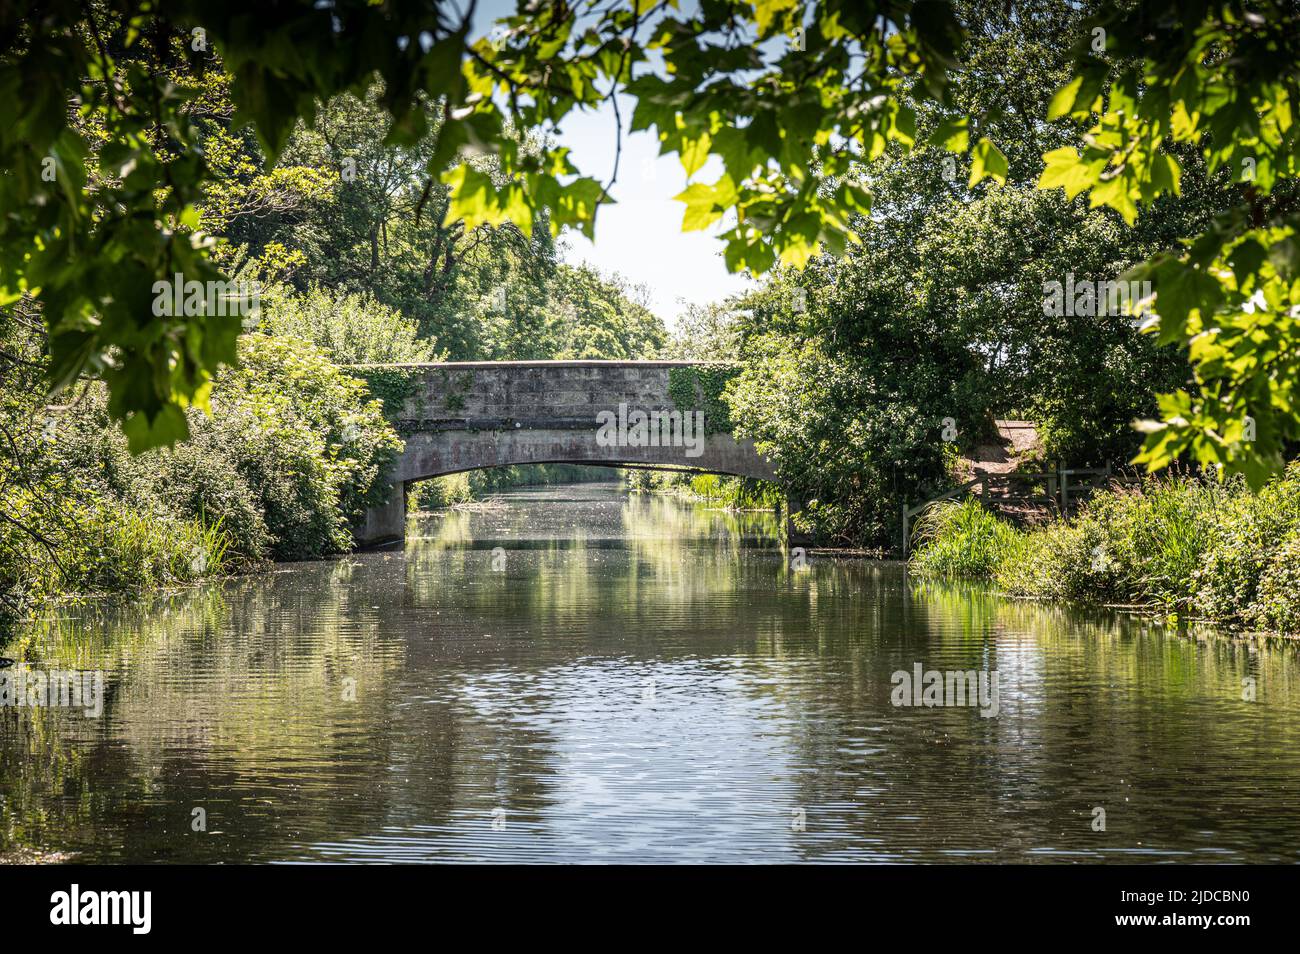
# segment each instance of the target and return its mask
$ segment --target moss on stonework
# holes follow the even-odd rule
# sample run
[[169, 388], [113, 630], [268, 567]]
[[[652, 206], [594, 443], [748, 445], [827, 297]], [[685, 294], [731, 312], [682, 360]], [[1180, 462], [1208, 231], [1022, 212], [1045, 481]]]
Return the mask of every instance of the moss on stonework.
[[418, 368], [384, 367], [350, 369], [350, 373], [365, 381], [372, 396], [381, 400], [385, 416], [391, 420], [401, 415], [407, 400], [418, 391], [418, 379], [422, 370]]
[[722, 396], [728, 383], [739, 374], [740, 368], [730, 365], [693, 365], [670, 368], [668, 393], [676, 408], [683, 411], [700, 410], [704, 412], [705, 434], [727, 433], [732, 430], [729, 407]]
[[447, 411], [462, 411], [466, 405], [465, 397], [473, 383], [473, 374], [469, 372], [463, 372], [454, 379], [447, 371], [441, 372], [442, 378], [443, 391], [446, 396], [444, 404]]

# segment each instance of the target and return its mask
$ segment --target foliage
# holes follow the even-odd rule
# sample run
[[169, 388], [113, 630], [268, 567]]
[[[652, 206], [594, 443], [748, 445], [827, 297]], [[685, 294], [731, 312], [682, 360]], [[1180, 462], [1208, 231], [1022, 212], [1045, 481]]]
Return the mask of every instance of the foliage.
[[[1244, 493], [1240, 487], [1230, 484], [1234, 490], [1214, 517], [1215, 545], [1210, 549], [1197, 572], [1196, 610], [1201, 615], [1240, 622], [1251, 619], [1261, 579], [1268, 567], [1281, 557], [1279, 547], [1287, 534], [1300, 525], [1300, 464], [1294, 462], [1288, 469], [1285, 479], [1271, 482], [1255, 494]], [[1300, 590], [1293, 590], [1289, 598], [1296, 600]]]
[[610, 481], [616, 472], [608, 468], [566, 464], [536, 464], [510, 466], [463, 472], [416, 482], [407, 486], [408, 511], [415, 511], [445, 507], [480, 499], [494, 492], [513, 487]]
[[[212, 394], [213, 416], [189, 409], [190, 441], [135, 456], [109, 415], [107, 390], [99, 382], [86, 383], [69, 407], [43, 409], [40, 389], [0, 388], [0, 429], [5, 436], [0, 475], [0, 624], [13, 622], [43, 600], [70, 594], [116, 594], [188, 583], [269, 557], [297, 558], [334, 553], [351, 546], [349, 528], [383, 492], [375, 478], [401, 445], [362, 383], [333, 366], [326, 355], [305, 342], [256, 334], [241, 340], [241, 367], [218, 375]], [[35, 380], [43, 371], [38, 361], [18, 374]]]
[[[1021, 2], [1011, 12], [986, 4], [959, 4], [958, 13], [971, 30], [962, 69], [950, 74], [951, 105], [926, 104], [918, 113], [918, 135], [923, 141], [965, 113], [982, 113], [982, 129], [1007, 150], [1005, 183], [974, 186], [941, 144], [889, 152], [861, 168], [860, 177], [875, 197], [871, 215], [851, 221], [863, 241], [839, 257], [818, 256], [804, 270], [774, 270], [760, 292], [687, 317], [686, 341], [674, 343], [674, 353], [691, 356], [722, 354], [747, 366], [733, 393], [732, 416], [739, 430], [762, 440], [794, 494], [818, 504], [803, 511], [812, 528], [854, 546], [896, 542], [901, 510], [952, 486], [953, 467], [961, 452], [994, 440], [993, 418], [1027, 418], [1036, 423], [1046, 456], [1079, 464], [1124, 463], [1142, 440], [1127, 425], [1157, 411], [1151, 389], [1177, 387], [1190, 373], [1185, 355], [1138, 332], [1131, 315], [1052, 313], [1044, 301], [1047, 283], [1114, 281], [1128, 268], [1211, 220], [1228, 202], [1224, 183], [1209, 180], [1201, 164], [1189, 159], [1182, 195], [1147, 211], [1131, 229], [1114, 214], [1035, 186], [1043, 149], [1076, 141], [1073, 127], [1036, 121], [1068, 74], [1068, 50], [1059, 40], [1080, 30], [1085, 12], [1054, 2]], [[944, 418], [952, 418], [955, 440], [944, 440]]]
[[417, 363], [434, 361], [440, 358], [433, 340], [421, 337], [417, 326], [400, 312], [362, 293], [331, 293], [318, 287], [298, 296], [281, 289], [262, 298], [259, 328], [267, 334], [297, 338], [308, 341], [328, 354], [335, 363], [343, 365]]
[[[242, 242], [255, 236], [258, 219], [294, 217], [330, 191], [340, 166], [299, 161], [261, 172], [262, 155], [273, 164], [284, 154], [300, 119], [315, 120], [319, 104], [346, 93], [373, 106], [375, 133], [355, 142], [403, 158], [361, 198], [363, 206], [408, 216], [425, 238], [409, 246], [428, 257], [403, 275], [420, 275], [424, 294], [436, 292], [451, 232], [476, 232], [478, 224], [427, 202], [439, 174], [471, 146], [498, 150], [495, 173], [473, 171], [457, 199], [470, 204], [495, 174], [511, 196], [526, 188], [536, 200], [528, 221], [555, 233], [570, 225], [590, 230], [601, 189], [592, 179], [572, 180], [564, 149], [525, 143], [504, 127], [504, 104], [483, 95], [485, 67], [504, 77], [512, 57], [468, 40], [469, 22], [417, 4], [381, 8], [355, 0], [320, 7], [305, 0], [278, 5], [182, 0], [162, 8], [134, 0], [98, 0], [91, 4], [10, 4], [0, 14], [0, 87], [7, 110], [0, 134], [0, 206], [0, 307], [31, 292], [50, 331], [50, 379], [60, 389], [90, 370], [110, 384], [109, 408], [138, 450], [186, 437], [188, 406], [206, 407], [213, 374], [236, 358], [239, 317], [217, 317], [201, 307], [170, 316], [153, 315], [154, 284], [180, 273], [186, 281], [221, 282], [205, 227], [224, 231]], [[568, 7], [520, 18], [511, 41], [557, 53], [574, 27]], [[534, 109], [559, 110], [567, 80], [547, 72], [513, 74], [513, 91], [542, 95]], [[301, 261], [293, 244], [265, 241], [254, 250], [288, 268]], [[569, 76], [592, 77], [608, 56], [587, 51]], [[353, 215], [373, 245], [386, 236], [380, 218]], [[627, 28], [627, 10], [600, 24], [609, 33]], [[545, 122], [526, 124], [516, 114], [513, 129], [540, 128]], [[389, 183], [403, 203], [385, 205]], [[595, 89], [585, 86], [577, 97], [589, 102]], [[257, 144], [240, 132], [252, 126]]]
[[[664, 341], [663, 323], [646, 308], [644, 291], [587, 267], [562, 264], [548, 229], [539, 228], [529, 237], [512, 224], [466, 229], [464, 222], [443, 220], [449, 195], [442, 185], [421, 182], [436, 135], [406, 148], [386, 143], [390, 119], [383, 109], [378, 85], [361, 97], [344, 95], [321, 105], [314, 126], [297, 128], [279, 162], [327, 181], [330, 187], [296, 203], [288, 203], [238, 219], [224, 234], [250, 251], [254, 263], [306, 298], [328, 293], [344, 303], [359, 298], [372, 314], [356, 316], [376, 327], [391, 321], [403, 350], [430, 348], [436, 339], [446, 357], [456, 360], [653, 357]], [[325, 299], [320, 305], [334, 330], [326, 340], [303, 334], [323, 345], [348, 336], [347, 322], [355, 316], [351, 307], [331, 315]], [[366, 361], [429, 360], [422, 354], [384, 353], [380, 336]], [[205, 203], [214, 204], [232, 188], [224, 183], [209, 190]], [[426, 107], [431, 128], [442, 122], [436, 109]], [[243, 144], [260, 163], [254, 141]], [[339, 353], [340, 364], [363, 359]], [[390, 319], [385, 308], [401, 312]]]
[[660, 471], [641, 469], [627, 469], [622, 471], [622, 482], [630, 492], [658, 492], [676, 494], [715, 504], [734, 510], [779, 510], [785, 506], [785, 493], [779, 485], [764, 480], [711, 473], [699, 474], [677, 471]]
[[1260, 579], [1256, 598], [1249, 610], [1249, 619], [1253, 624], [1262, 628], [1289, 633], [1300, 633], [1300, 601], [1296, 598], [1300, 590], [1300, 529], [1294, 529], [1279, 545]]
[[382, 501], [377, 476], [401, 446], [362, 382], [337, 369], [324, 354], [304, 341], [253, 334], [241, 340], [241, 366], [224, 372], [214, 385], [212, 417], [191, 410], [191, 441], [135, 457], [110, 426], [102, 395], [89, 394], [64, 426], [64, 439], [53, 450], [64, 472], [91, 476], [99, 493], [147, 513], [219, 520], [231, 539], [231, 553], [246, 561], [264, 558], [297, 559], [339, 552], [351, 546], [350, 526], [360, 522], [366, 509]]
[[[1112, 208], [1132, 224], [1140, 207], [1180, 191], [1184, 166], [1177, 147], [1195, 148], [1211, 173], [1221, 170], [1238, 184], [1232, 206], [1177, 251], [1160, 253], [1134, 272], [1154, 283], [1156, 316], [1150, 321], [1161, 342], [1187, 347], [1194, 369], [1194, 386], [1159, 395], [1162, 421], [1143, 424], [1147, 439], [1139, 460], [1159, 469], [1186, 454], [1225, 473], [1242, 472], [1255, 487], [1280, 467], [1288, 447], [1300, 440], [1300, 406], [1295, 389], [1300, 376], [1300, 328], [1293, 310], [1300, 249], [1295, 237], [1294, 180], [1297, 170], [1294, 70], [1300, 9], [1279, 0], [1246, 4], [1151, 0], [1105, 7], [1087, 24], [1077, 46], [1073, 78], [1054, 96], [1047, 118], [1069, 117], [1087, 127], [1081, 149], [1069, 145], [1046, 153], [1041, 187], [1062, 187], [1069, 197], [1086, 191], [1093, 206]], [[1088, 38], [1101, 39], [1101, 51]]]
[[[772, 462], [807, 527], [829, 539], [852, 546], [896, 540], [900, 508], [949, 483], [943, 418], [954, 417], [962, 433], [975, 432], [987, 415], [987, 395], [978, 384], [979, 360], [938, 330], [943, 317], [911, 309], [907, 278], [891, 265], [887, 251], [862, 251], [858, 267], [841, 270], [828, 260], [814, 261], [798, 280], [787, 272], [745, 301], [751, 311], [742, 348], [747, 363], [727, 391], [735, 434], [749, 438]], [[801, 312], [793, 307], [795, 287], [805, 290], [808, 307]]]
[[1192, 612], [1200, 585], [1198, 571], [1216, 544], [1215, 518], [1225, 499], [1223, 491], [1201, 480], [1151, 480], [1134, 489], [1122, 489], [1096, 495], [1075, 519], [1028, 533], [1013, 557], [995, 570], [998, 583], [1014, 594], [1158, 606], [1184, 614]]
[[1058, 520], [1016, 536], [1004, 559], [990, 574], [1000, 589], [1013, 595], [1058, 600], [1109, 603], [1128, 601], [1117, 581], [1117, 565], [1104, 557], [1107, 536], [1100, 522], [1082, 516], [1073, 520]]
[[[1128, 426], [1133, 419], [1156, 412], [1152, 389], [1180, 385], [1189, 373], [1186, 358], [1172, 347], [1160, 347], [1136, 328], [1132, 316], [1120, 310], [1088, 315], [1050, 307], [1044, 289], [1054, 283], [1067, 288], [1117, 280], [1126, 268], [1170, 241], [1171, 225], [1199, 221], [1218, 205], [1220, 192], [1210, 186], [1193, 192], [1190, 187], [1181, 199], [1130, 229], [1112, 215], [1087, 208], [1082, 200], [1066, 201], [1059, 192], [1036, 191], [1029, 182], [1009, 178], [1008, 185], [963, 199], [936, 201], [914, 234], [915, 249], [901, 259], [912, 267], [915, 307], [947, 318], [939, 332], [962, 343], [973, 355], [983, 357], [983, 388], [1002, 417], [1017, 409], [1037, 424], [1047, 457], [1080, 463], [1127, 462], [1139, 448], [1141, 438]], [[853, 267], [849, 256], [841, 267]]]
[[[34, 294], [50, 331], [51, 380], [64, 387], [90, 369], [110, 383], [110, 407], [138, 450], [185, 436], [187, 405], [205, 406], [212, 374], [235, 356], [236, 321], [203, 314], [148, 317], [153, 282], [167, 276], [217, 281], [203, 222], [228, 232], [251, 229], [259, 211], [297, 213], [328, 189], [321, 168], [392, 146], [379, 173], [333, 206], [356, 249], [368, 242], [367, 280], [374, 280], [389, 221], [413, 212], [406, 297], [438, 298], [449, 248], [484, 229], [526, 242], [573, 227], [590, 234], [609, 189], [577, 169], [554, 133], [565, 118], [628, 94], [636, 100], [631, 127], [655, 131], [663, 154], [677, 153], [689, 178], [709, 167], [718, 174], [683, 191], [684, 229], [720, 228], [728, 268], [761, 272], [777, 264], [802, 266], [823, 250], [838, 256], [862, 239], [861, 224], [883, 204], [858, 178], [863, 165], [912, 148], [964, 154], [966, 188], [1016, 180], [1035, 153], [1046, 163], [1037, 182], [1137, 223], [1140, 210], [1182, 193], [1195, 164], [1237, 183], [1227, 208], [1210, 223], [1189, 224], [1181, 251], [1161, 251], [1136, 273], [1154, 281], [1159, 342], [1187, 348], [1195, 373], [1189, 385], [1163, 393], [1140, 460], [1157, 469], [1185, 455], [1260, 484], [1300, 438], [1294, 383], [1300, 375], [1293, 287], [1297, 261], [1292, 83], [1300, 10], [1283, 0], [1102, 2], [1080, 23], [1074, 6], [1026, 1], [1006, 6], [936, 0], [879, 4], [843, 0], [709, 3], [688, 15], [669, 5], [583, 2], [518, 5], [490, 37], [470, 38], [470, 16], [414, 5], [176, 1], [162, 10], [135, 0], [10, 4], [0, 15], [0, 92], [11, 114], [0, 127], [0, 199], [0, 306]], [[1078, 48], [1046, 110], [1036, 90], [1054, 72], [1014, 45], [1016, 29], [1035, 36], [1062, 23]], [[342, 93], [355, 103], [337, 114], [349, 129], [370, 128], [354, 156], [341, 155], [328, 114], [316, 133], [317, 111]], [[264, 173], [244, 159], [240, 129], [250, 123], [271, 163], [297, 146], [288, 165]], [[998, 63], [1022, 81], [1001, 97], [980, 81]], [[540, 311], [526, 299], [524, 327], [538, 326]], [[208, 186], [222, 176], [229, 186], [216, 196]], [[438, 335], [454, 354], [461, 342]]]
[[560, 318], [552, 353], [556, 359], [651, 359], [657, 357], [666, 342], [666, 333], [662, 321], [647, 307], [648, 293], [643, 289], [630, 285], [617, 276], [606, 277], [587, 265], [576, 266], [560, 264], [556, 266], [548, 288], [553, 310]]
[[[1220, 487], [1213, 477], [1148, 478], [1134, 488], [1118, 488], [1096, 494], [1075, 517], [1023, 531], [993, 517], [958, 519], [955, 505], [945, 509], [949, 516], [930, 525], [913, 557], [919, 571], [991, 579], [1006, 593], [1028, 597], [1145, 605], [1183, 616], [1208, 618], [1230, 625], [1300, 633], [1300, 621], [1295, 617], [1296, 537], [1300, 530], [1300, 465], [1293, 463], [1285, 476], [1269, 482], [1260, 493], [1252, 493], [1243, 479]], [[984, 525], [984, 520], [996, 522], [997, 530]], [[979, 544], [996, 538], [997, 547]], [[960, 506], [979, 509], [973, 501]]]
[[685, 312], [678, 317], [672, 337], [666, 347], [664, 357], [673, 359], [705, 362], [712, 361], [738, 362], [740, 358], [740, 344], [738, 339], [741, 317], [733, 311], [734, 301], [712, 302], [706, 305], [688, 304]]
[[1118, 584], [1133, 602], [1156, 603], [1183, 611], [1190, 609], [1196, 589], [1195, 574], [1213, 541], [1213, 519], [1226, 494], [1212, 483], [1178, 478], [1169, 481], [1149, 480], [1139, 488], [1103, 494], [1088, 505], [1089, 517], [1104, 529], [1105, 541], [1100, 552], [1093, 552], [1094, 561], [1101, 567], [1112, 561], [1117, 565]]
[[969, 498], [961, 501], [943, 501], [932, 505], [922, 512], [915, 525], [913, 536], [917, 548], [914, 566], [921, 572], [976, 577], [989, 577], [1014, 546], [1015, 532], [1012, 527], [992, 514], [977, 500]]
[[469, 472], [460, 472], [414, 483], [407, 488], [407, 504], [408, 512], [442, 508], [472, 501], [475, 496], [471, 485]]
[[251, 426], [248, 439], [259, 453], [250, 456], [241, 472], [256, 494], [273, 539], [272, 554], [279, 559], [302, 558], [347, 550], [351, 545], [350, 526], [359, 524], [368, 508], [382, 504], [387, 488], [377, 478], [401, 449], [401, 442], [385, 421], [379, 401], [370, 400], [365, 383], [333, 365], [325, 354], [303, 341], [250, 334], [242, 346], [241, 365], [227, 373], [221, 393], [214, 394], [218, 414], [247, 420]]
[[40, 525], [40, 539], [9, 529], [0, 545], [0, 583], [4, 588], [4, 611], [0, 613], [0, 632], [43, 600], [69, 593], [90, 594], [119, 593], [186, 584], [223, 571], [228, 565], [229, 536], [217, 522], [208, 523], [196, 518], [172, 518], [141, 512], [112, 499], [82, 490], [61, 500], [57, 516], [45, 511], [46, 500], [25, 488], [13, 494], [6, 503], [7, 514]]
[[[841, 249], [850, 234], [844, 211], [867, 208], [868, 195], [845, 178], [860, 151], [878, 157], [890, 141], [912, 144], [916, 116], [901, 94], [909, 80], [914, 91], [936, 92], [958, 42], [958, 26], [943, 3], [877, 5], [829, 0], [816, 4], [793, 3], [714, 3], [682, 16], [677, 10], [636, 3], [520, 6], [516, 15], [502, 19], [499, 37], [477, 41], [464, 65], [465, 84], [478, 101], [447, 133], [499, 144], [496, 168], [513, 180], [505, 189], [495, 188], [488, 173], [466, 163], [443, 176], [454, 192], [449, 216], [469, 223], [512, 221], [526, 229], [542, 207], [587, 230], [605, 191], [593, 180], [558, 181], [576, 173], [564, 147], [534, 149], [499, 134], [504, 127], [534, 131], [542, 139], [569, 114], [613, 98], [622, 88], [636, 98], [631, 130], [655, 129], [662, 154], [678, 153], [688, 177], [701, 170], [711, 154], [721, 159], [722, 173], [713, 183], [693, 183], [680, 197], [686, 204], [684, 229], [704, 229], [735, 209], [735, 225], [723, 232], [728, 267], [764, 270], [775, 260], [803, 263], [822, 240]], [[652, 56], [663, 67], [647, 69]], [[511, 95], [524, 86], [528, 96]]]
[[740, 369], [734, 366], [712, 365], [673, 366], [669, 370], [668, 393], [675, 407], [683, 411], [699, 410], [704, 413], [705, 434], [728, 433], [732, 430], [729, 406], [724, 399], [724, 393], [728, 384], [738, 376]]

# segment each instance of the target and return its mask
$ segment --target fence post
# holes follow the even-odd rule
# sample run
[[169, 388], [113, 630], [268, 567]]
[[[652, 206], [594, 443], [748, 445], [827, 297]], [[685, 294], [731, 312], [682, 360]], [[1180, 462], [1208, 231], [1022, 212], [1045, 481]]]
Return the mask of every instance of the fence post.
[[905, 501], [902, 507], [902, 532], [903, 536], [902, 543], [902, 551], [903, 559], [906, 560], [908, 555], [909, 537], [909, 508]]

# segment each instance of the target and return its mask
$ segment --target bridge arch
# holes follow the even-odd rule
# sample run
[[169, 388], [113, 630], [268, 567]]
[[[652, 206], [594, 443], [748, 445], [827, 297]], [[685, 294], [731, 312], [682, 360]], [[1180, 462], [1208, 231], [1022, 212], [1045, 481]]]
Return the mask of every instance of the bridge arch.
[[474, 469], [545, 463], [654, 467], [775, 480], [772, 464], [756, 452], [752, 444], [710, 424], [697, 387], [695, 407], [679, 407], [670, 393], [673, 369], [717, 367], [695, 361], [588, 361], [459, 362], [403, 365], [367, 365], [354, 368], [385, 401], [386, 411], [406, 445], [385, 478], [392, 486], [388, 504], [370, 511], [356, 541], [361, 547], [400, 540], [404, 537], [406, 483]]

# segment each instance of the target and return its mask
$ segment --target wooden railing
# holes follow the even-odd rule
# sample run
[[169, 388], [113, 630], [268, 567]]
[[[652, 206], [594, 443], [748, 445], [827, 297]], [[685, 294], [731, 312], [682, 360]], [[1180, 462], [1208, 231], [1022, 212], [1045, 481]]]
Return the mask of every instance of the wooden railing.
[[1059, 515], [1068, 515], [1084, 499], [1116, 477], [1108, 464], [1105, 468], [1066, 468], [1058, 465], [1058, 470], [1038, 473], [981, 474], [973, 480], [914, 506], [904, 505], [902, 516], [902, 552], [905, 559], [910, 549], [910, 531], [913, 518], [931, 505], [944, 500], [959, 499], [973, 494], [987, 505], [1004, 504], [1040, 504]]

